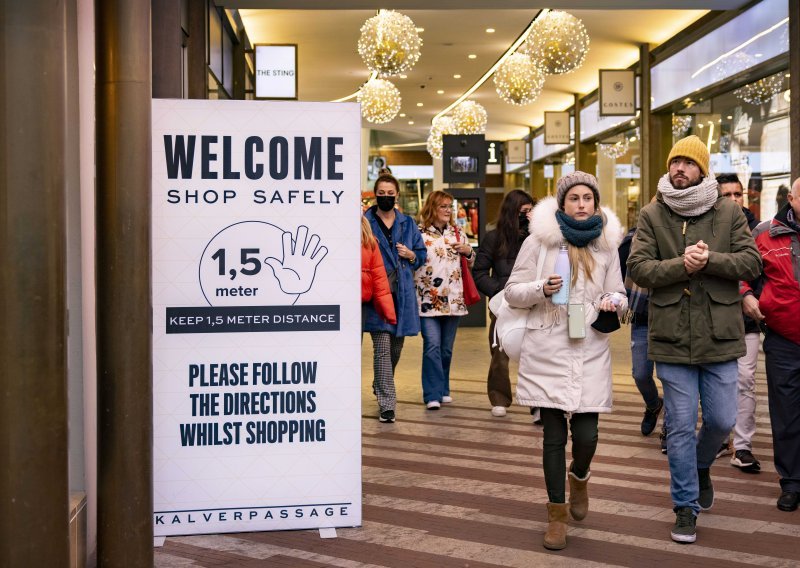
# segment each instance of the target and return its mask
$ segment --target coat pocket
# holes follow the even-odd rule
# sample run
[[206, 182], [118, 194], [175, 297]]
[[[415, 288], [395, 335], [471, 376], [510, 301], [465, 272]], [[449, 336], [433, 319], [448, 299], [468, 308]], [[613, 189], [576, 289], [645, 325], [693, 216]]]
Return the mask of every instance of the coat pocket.
[[660, 293], [656, 292], [651, 295], [648, 318], [648, 322], [650, 333], [649, 338], [656, 341], [674, 343], [678, 342], [681, 336], [686, 333], [688, 313], [688, 302], [684, 302], [682, 292], [672, 291]]
[[738, 340], [744, 336], [744, 325], [738, 289], [724, 290], [713, 289], [709, 287], [707, 290], [709, 298], [709, 318], [711, 323], [712, 335], [716, 340]]

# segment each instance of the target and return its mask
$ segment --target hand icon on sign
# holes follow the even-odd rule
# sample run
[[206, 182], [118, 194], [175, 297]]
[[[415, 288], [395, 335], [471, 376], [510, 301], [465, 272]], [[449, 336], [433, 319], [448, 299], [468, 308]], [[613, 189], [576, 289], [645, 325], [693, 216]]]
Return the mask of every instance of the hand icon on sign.
[[317, 267], [327, 254], [328, 250], [325, 246], [320, 246], [320, 237], [315, 234], [308, 236], [308, 227], [301, 225], [297, 230], [294, 239], [290, 232], [284, 232], [282, 236], [283, 246], [282, 259], [271, 257], [265, 259], [264, 263], [271, 268], [275, 277], [278, 281], [282, 291], [287, 294], [302, 294], [308, 291], [313, 283]]

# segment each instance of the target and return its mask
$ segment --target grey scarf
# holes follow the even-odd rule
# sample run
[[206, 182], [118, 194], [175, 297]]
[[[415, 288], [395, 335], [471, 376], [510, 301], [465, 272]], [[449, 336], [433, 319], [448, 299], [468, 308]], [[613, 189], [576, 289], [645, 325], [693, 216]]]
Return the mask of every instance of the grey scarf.
[[676, 213], [684, 217], [695, 217], [703, 214], [713, 206], [719, 196], [718, 185], [714, 176], [710, 174], [703, 179], [698, 185], [683, 189], [677, 189], [672, 186], [668, 173], [659, 179], [657, 188], [662, 195], [665, 203]]

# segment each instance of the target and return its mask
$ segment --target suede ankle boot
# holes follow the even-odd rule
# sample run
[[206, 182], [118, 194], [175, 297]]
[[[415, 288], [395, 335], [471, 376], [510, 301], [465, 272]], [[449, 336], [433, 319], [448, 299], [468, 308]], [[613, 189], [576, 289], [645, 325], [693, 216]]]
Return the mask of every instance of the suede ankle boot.
[[569, 499], [569, 509], [570, 513], [574, 519], [579, 521], [584, 519], [588, 512], [589, 503], [588, 496], [588, 481], [592, 472], [587, 472], [584, 478], [577, 477], [572, 471], [572, 464], [570, 464], [568, 477], [570, 490]]
[[550, 550], [560, 550], [566, 547], [566, 540], [568, 516], [568, 503], [553, 503], [547, 502], [548, 518], [548, 526], [543, 539], [543, 546]]

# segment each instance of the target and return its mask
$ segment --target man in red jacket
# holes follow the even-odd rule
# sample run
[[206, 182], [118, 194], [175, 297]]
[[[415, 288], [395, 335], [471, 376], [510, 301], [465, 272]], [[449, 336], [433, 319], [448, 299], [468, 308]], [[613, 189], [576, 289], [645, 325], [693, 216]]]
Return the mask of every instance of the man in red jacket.
[[793, 184], [786, 203], [771, 220], [763, 222], [754, 230], [753, 235], [763, 259], [763, 287], [760, 299], [756, 299], [748, 284], [742, 286], [744, 313], [750, 317], [767, 324], [767, 333], [763, 344], [766, 360], [769, 406], [773, 437], [774, 460], [782, 491], [776, 506], [783, 511], [795, 511], [800, 501], [800, 323], [800, 230], [800, 177]]

